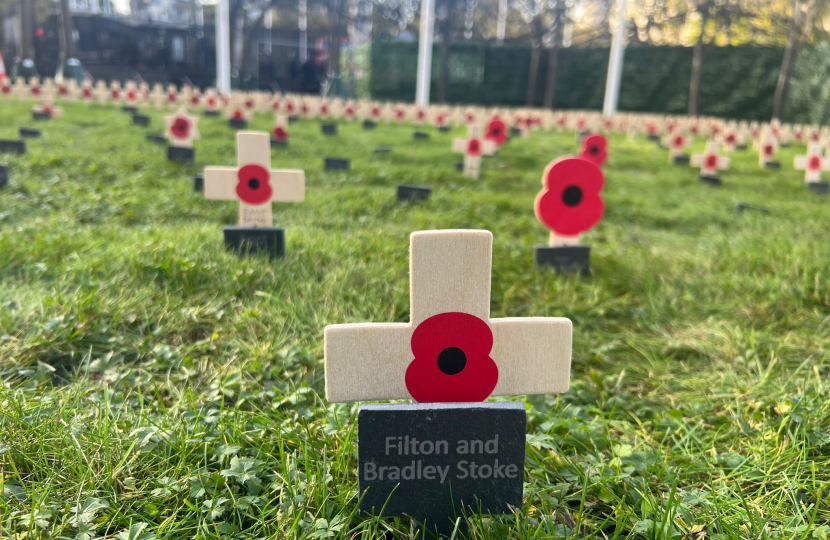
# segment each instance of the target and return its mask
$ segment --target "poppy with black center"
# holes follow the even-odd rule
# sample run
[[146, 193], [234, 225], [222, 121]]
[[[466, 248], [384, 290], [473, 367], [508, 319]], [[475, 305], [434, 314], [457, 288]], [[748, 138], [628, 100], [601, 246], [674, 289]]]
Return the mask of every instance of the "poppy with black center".
[[718, 157], [715, 155], [707, 155], [705, 159], [704, 169], [705, 168], [711, 170], [715, 169], [717, 166], [718, 161]]
[[241, 167], [237, 174], [238, 181], [236, 191], [238, 198], [247, 204], [258, 205], [263, 204], [271, 200], [273, 192], [270, 182], [270, 174], [268, 170], [259, 165], [252, 164]]
[[537, 196], [535, 205], [536, 217], [549, 229], [556, 234], [564, 236], [576, 236], [590, 229], [598, 223], [604, 212], [604, 206], [600, 193], [604, 183], [603, 173], [596, 164], [588, 159], [569, 157], [553, 161], [548, 166], [543, 177], [544, 188]]
[[809, 160], [809, 169], [813, 171], [818, 171], [821, 167], [821, 160], [822, 159], [817, 156], [811, 156]]
[[188, 137], [190, 129], [190, 123], [187, 119], [183, 118], [176, 118], [171, 127], [171, 132], [174, 137], [178, 139], [184, 139]]

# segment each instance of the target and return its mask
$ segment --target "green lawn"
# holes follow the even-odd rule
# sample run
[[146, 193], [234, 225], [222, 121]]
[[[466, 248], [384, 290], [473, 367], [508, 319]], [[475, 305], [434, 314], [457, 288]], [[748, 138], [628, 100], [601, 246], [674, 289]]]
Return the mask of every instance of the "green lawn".
[[[546, 163], [577, 148], [573, 134], [539, 134], [513, 141], [482, 165], [482, 181], [467, 180], [455, 171], [449, 136], [431, 131], [430, 141], [412, 141], [412, 127], [380, 125], [373, 131], [342, 123], [338, 137], [324, 137], [316, 120], [291, 125], [291, 147], [273, 152], [273, 164], [306, 170], [306, 203], [275, 205], [275, 224], [286, 227], [288, 257], [272, 263], [261, 257], [240, 259], [223, 248], [222, 225], [237, 221], [236, 203], [204, 200], [189, 177], [200, 168], [166, 163], [165, 148], [152, 144], [121, 110], [67, 104], [65, 117], [38, 125], [45, 131], [24, 156], [6, 156], [12, 177], [0, 203], [0, 538], [207, 538], [409, 538], [414, 530], [409, 520], [357, 516], [355, 405], [329, 405], [324, 398], [322, 351], [324, 326], [331, 323], [408, 321], [408, 236], [413, 230], [480, 227], [494, 232], [492, 316], [567, 316], [575, 323], [571, 390], [564, 395], [527, 398], [528, 430], [524, 506], [516, 515], [474, 518], [468, 536], [481, 539], [530, 538], [825, 539], [830, 535], [830, 271], [828, 199], [809, 193], [791, 162], [804, 146], [781, 150], [782, 172], [762, 171], [754, 151], [735, 155], [720, 190], [698, 183], [696, 169], [668, 165], [667, 152], [650, 143], [611, 136], [605, 188], [606, 218], [584, 238], [592, 247], [592, 277], [559, 276], [532, 268], [533, 246], [547, 242], [548, 232], [534, 217], [532, 204]], [[222, 119], [202, 119], [197, 166], [236, 164], [234, 135]], [[18, 127], [33, 124], [26, 105], [4, 102], [0, 107], [0, 137], [15, 137]], [[398, 182], [433, 186], [433, 198], [422, 205], [399, 205], [394, 198]], [[352, 157], [351, 172], [323, 173], [323, 156]], [[771, 212], [733, 212], [738, 201], [766, 206]], [[250, 127], [269, 130], [272, 119], [260, 115]], [[394, 145], [391, 156], [372, 155], [375, 145]], [[154, 111], [151, 131], [162, 131], [162, 115]]]

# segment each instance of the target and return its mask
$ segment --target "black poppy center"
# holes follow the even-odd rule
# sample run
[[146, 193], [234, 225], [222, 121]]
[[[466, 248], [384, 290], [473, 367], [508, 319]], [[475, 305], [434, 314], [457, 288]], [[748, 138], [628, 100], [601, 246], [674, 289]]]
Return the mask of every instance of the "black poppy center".
[[438, 354], [438, 366], [441, 371], [448, 375], [454, 375], [459, 373], [464, 370], [467, 360], [465, 353], [460, 348], [454, 347], [447, 347]]
[[577, 186], [568, 186], [564, 191], [562, 195], [562, 199], [565, 205], [570, 207], [574, 207], [580, 204], [583, 197], [583, 193], [581, 189]]
[[[590, 149], [590, 153], [593, 155], [597, 155], [600, 151], [599, 147], [595, 146], [592, 146]], [[581, 193], [580, 196], [581, 198]]]
[[248, 180], [248, 185], [250, 189], [255, 190], [259, 189], [260, 185], [260, 181], [256, 178], [252, 178]]

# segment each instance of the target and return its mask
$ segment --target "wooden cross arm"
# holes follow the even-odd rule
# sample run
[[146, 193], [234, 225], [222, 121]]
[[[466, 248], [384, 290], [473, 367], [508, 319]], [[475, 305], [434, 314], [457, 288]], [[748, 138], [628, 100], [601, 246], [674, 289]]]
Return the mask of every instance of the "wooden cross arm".
[[468, 143], [468, 139], [455, 138], [453, 141], [453, 145], [452, 148], [454, 153], [464, 153], [467, 151]]
[[717, 162], [717, 168], [721, 170], [724, 170], [729, 168], [731, 160], [731, 158], [722, 156], [719, 156]]
[[304, 201], [305, 195], [305, 189], [304, 182], [305, 176], [303, 170], [271, 170], [271, 181], [274, 191], [272, 200], [276, 202], [300, 202]]
[[497, 149], [496, 143], [489, 139], [483, 139], [482, 144], [482, 154], [488, 156], [494, 155]]
[[702, 154], [693, 154], [690, 159], [690, 166], [696, 167], [700, 167], [703, 165], [704, 161], [704, 155]]
[[798, 170], [803, 170], [807, 169], [808, 162], [811, 156], [803, 155], [801, 156], [796, 156], [794, 160], [794, 168]]
[[216, 200], [238, 200], [236, 189], [238, 179], [238, 169], [229, 167], [209, 167], [204, 170], [204, 194], [207, 199]]
[[[374, 324], [356, 324], [332, 325], [325, 328], [325, 362], [326, 396], [328, 401], [335, 402], [411, 399], [405, 383], [406, 369], [414, 358], [411, 348], [411, 339], [414, 328], [411, 324], [390, 323]], [[492, 396], [558, 393], [566, 391], [569, 385], [572, 341], [572, 322], [565, 318], [507, 318], [489, 320], [494, 339], [494, 345], [490, 355], [499, 368], [499, 379]]]

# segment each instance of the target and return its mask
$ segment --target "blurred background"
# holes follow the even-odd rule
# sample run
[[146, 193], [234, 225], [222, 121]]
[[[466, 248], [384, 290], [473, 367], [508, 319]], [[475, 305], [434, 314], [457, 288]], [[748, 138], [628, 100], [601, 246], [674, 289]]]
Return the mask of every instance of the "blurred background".
[[[825, 0], [627, 0], [624, 18], [627, 41], [619, 105], [620, 110], [767, 120], [772, 116], [791, 122], [830, 123], [830, 2]], [[611, 40], [619, 20], [617, 0], [436, 0], [431, 96], [433, 102], [576, 109], [601, 109]], [[319, 94], [324, 93], [367, 99], [412, 101], [415, 96], [420, 0], [229, 0], [233, 88]], [[80, 72], [94, 78], [213, 86], [215, 77], [215, 2], [195, 0], [0, 0], [0, 50], [11, 75], [51, 77], [64, 71], [66, 59], [77, 58]]]

